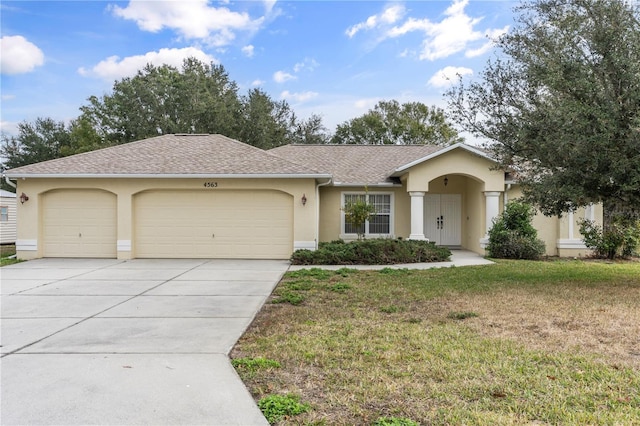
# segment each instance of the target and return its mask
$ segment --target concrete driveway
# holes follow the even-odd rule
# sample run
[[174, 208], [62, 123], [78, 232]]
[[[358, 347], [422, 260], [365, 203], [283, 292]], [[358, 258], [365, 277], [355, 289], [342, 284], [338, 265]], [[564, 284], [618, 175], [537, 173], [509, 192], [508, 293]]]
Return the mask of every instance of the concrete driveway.
[[5, 425], [87, 425], [91, 424], [132, 425], [188, 424], [193, 425], [268, 425], [230, 363], [227, 354], [249, 324], [288, 267], [287, 261], [215, 260], [135, 260], [127, 261], [92, 259], [41, 259], [1, 268], [1, 403], [0, 424]]

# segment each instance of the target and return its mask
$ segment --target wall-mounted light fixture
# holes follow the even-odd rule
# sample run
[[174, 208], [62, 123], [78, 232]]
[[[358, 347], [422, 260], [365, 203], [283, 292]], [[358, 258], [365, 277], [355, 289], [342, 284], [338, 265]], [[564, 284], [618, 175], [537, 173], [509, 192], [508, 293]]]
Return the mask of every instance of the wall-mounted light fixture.
[[30, 199], [29, 198], [24, 192], [20, 195], [19, 199], [21, 203], [22, 204], [23, 204]]
[[449, 181], [447, 176], [445, 176], [444, 181], [444, 186], [447, 186], [448, 185], [448, 181]]
[[303, 206], [306, 205], [307, 199], [305, 194], [304, 193], [301, 199], [302, 204]]

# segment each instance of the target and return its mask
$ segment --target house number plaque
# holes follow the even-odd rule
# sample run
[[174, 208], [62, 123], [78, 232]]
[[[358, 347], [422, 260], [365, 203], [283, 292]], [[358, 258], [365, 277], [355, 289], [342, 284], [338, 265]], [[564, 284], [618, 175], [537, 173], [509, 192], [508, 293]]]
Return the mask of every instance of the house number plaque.
[[218, 182], [205, 182], [204, 185], [205, 188], [217, 188], [218, 186]]

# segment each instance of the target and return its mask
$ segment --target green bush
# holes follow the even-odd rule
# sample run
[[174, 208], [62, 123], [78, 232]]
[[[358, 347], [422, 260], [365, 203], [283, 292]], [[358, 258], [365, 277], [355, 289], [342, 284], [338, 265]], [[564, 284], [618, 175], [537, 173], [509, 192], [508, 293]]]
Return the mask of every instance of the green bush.
[[439, 247], [432, 243], [424, 241], [392, 239], [373, 239], [355, 241], [347, 243], [341, 240], [319, 244], [319, 249], [314, 251], [306, 250], [297, 250], [291, 257], [292, 264], [299, 265], [377, 265], [448, 261], [451, 255], [450, 249], [443, 247]]
[[489, 231], [489, 243], [486, 249], [489, 256], [495, 258], [520, 259], [528, 259], [532, 260], [540, 258], [545, 252], [545, 243], [537, 238], [537, 232], [531, 223], [535, 210], [531, 205], [517, 201], [513, 201], [507, 205], [505, 210], [495, 221], [493, 226]]
[[582, 235], [586, 246], [594, 251], [595, 256], [605, 258], [613, 259], [617, 257], [627, 258], [636, 254], [640, 246], [640, 220], [631, 219], [622, 217], [614, 217], [609, 225], [604, 229], [597, 225], [594, 221], [586, 220], [579, 221], [580, 232]]

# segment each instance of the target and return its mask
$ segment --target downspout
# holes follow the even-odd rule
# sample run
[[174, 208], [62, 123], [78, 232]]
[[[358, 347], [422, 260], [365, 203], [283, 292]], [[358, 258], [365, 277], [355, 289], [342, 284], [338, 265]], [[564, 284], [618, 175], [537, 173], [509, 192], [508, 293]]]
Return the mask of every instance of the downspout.
[[508, 201], [508, 192], [511, 188], [512, 183], [507, 183], [506, 186], [506, 188], [503, 195], [503, 211], [507, 209], [506, 208]]
[[321, 183], [316, 184], [316, 233], [315, 246], [316, 250], [318, 249], [319, 239], [320, 223], [319, 225], [320, 213], [320, 198], [319, 189], [321, 186], [325, 186], [330, 184], [331, 182], [332, 184], [332, 178], [328, 178], [327, 182]]
[[9, 178], [8, 176], [4, 175], [5, 180], [7, 184], [15, 189], [17, 188], [17, 185], [12, 182]]

